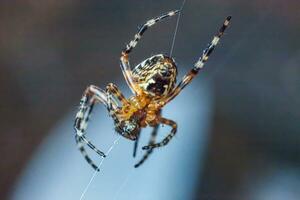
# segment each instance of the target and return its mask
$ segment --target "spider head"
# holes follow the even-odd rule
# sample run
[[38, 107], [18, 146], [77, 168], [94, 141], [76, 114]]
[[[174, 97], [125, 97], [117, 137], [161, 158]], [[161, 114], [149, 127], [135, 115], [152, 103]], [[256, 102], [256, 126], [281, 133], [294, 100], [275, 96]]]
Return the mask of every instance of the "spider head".
[[122, 121], [117, 125], [116, 126], [115, 130], [119, 133], [124, 137], [131, 140], [136, 140], [139, 134], [140, 127], [139, 126], [137, 122], [133, 120], [124, 120], [126, 121]]
[[153, 98], [160, 98], [167, 95], [174, 87], [176, 82], [177, 70], [176, 66], [175, 61], [171, 58], [162, 54], [158, 54], [147, 59], [135, 67], [133, 74], [136, 78], [141, 89], [148, 95]]

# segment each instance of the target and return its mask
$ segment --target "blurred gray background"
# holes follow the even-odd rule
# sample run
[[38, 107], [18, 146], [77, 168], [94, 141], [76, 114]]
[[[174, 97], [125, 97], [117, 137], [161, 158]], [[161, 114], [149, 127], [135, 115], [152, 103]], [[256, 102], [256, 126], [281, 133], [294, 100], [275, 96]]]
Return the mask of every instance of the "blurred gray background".
[[[300, 175], [300, 110], [300, 50], [298, 37], [300, 33], [300, 2], [296, 0], [264, 0], [242, 1], [202, 0], [204, 1], [187, 0], [180, 22], [173, 55], [178, 64], [181, 76], [189, 69], [199, 56], [227, 15], [233, 15], [232, 22], [220, 44], [195, 82], [192, 90], [182, 93], [182, 98], [200, 98], [193, 94], [199, 84], [206, 84], [213, 96], [209, 105], [212, 111], [211, 126], [208, 130], [209, 138], [206, 142], [205, 155], [198, 156], [201, 169], [192, 199], [249, 199], [253, 200], [278, 199], [300, 199]], [[0, 199], [7, 199], [14, 190], [17, 181], [42, 141], [50, 132], [70, 111], [75, 114], [80, 97], [86, 86], [96, 84], [103, 88], [110, 82], [125, 84], [119, 65], [120, 52], [137, 31], [137, 27], [148, 19], [170, 10], [180, 7], [182, 1], [115, 1], [89, 0], [85, 1], [71, 0], [44, 1], [24, 0], [1, 0], [0, 5], [0, 90], [1, 98], [0, 109], [1, 127], [0, 194]], [[132, 64], [136, 64], [153, 54], [169, 52], [176, 21], [176, 18], [163, 22], [147, 32], [131, 58]], [[188, 105], [186, 109], [197, 109], [198, 104]], [[185, 118], [192, 117], [184, 111]], [[75, 140], [70, 132], [70, 141]], [[185, 133], [182, 137], [193, 137]], [[176, 106], [176, 99], [171, 103]]]

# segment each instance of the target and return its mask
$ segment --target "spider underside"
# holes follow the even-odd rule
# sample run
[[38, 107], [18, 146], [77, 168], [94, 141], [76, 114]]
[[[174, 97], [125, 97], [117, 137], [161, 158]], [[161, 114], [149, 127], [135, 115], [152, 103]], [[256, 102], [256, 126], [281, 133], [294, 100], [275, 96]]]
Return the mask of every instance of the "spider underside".
[[[177, 132], [177, 123], [162, 116], [161, 111], [164, 106], [178, 95], [183, 88], [192, 81], [192, 80], [203, 67], [209, 56], [219, 41], [229, 23], [231, 16], [227, 17], [222, 26], [202, 54], [191, 70], [184, 76], [180, 82], [176, 85], [177, 69], [175, 62], [172, 58], [166, 55], [160, 54], [155, 55], [138, 64], [132, 71], [129, 64], [129, 55], [135, 47], [142, 36], [147, 29], [162, 20], [178, 14], [180, 10], [175, 10], [152, 19], [143, 24], [132, 40], [121, 53], [120, 66], [126, 81], [133, 94], [130, 98], [126, 99], [117, 86], [111, 83], [107, 85], [105, 90], [93, 85], [89, 86], [85, 91], [81, 99], [79, 109], [76, 115], [74, 126], [75, 132], [75, 139], [79, 149], [88, 163], [96, 170], [100, 170], [98, 168], [88, 155], [84, 147], [85, 144], [101, 156], [105, 158], [105, 154], [93, 145], [86, 137], [86, 131], [90, 115], [95, 104], [101, 103], [106, 107], [114, 122], [116, 132], [128, 139], [135, 141], [133, 155], [135, 157], [141, 130], [147, 126], [154, 127], [148, 145], [141, 148], [146, 151], [142, 159], [134, 167], [140, 166], [148, 157], [153, 151], [153, 149], [167, 145]], [[161, 142], [156, 142], [157, 131], [160, 124], [166, 125], [171, 127], [171, 131]]]

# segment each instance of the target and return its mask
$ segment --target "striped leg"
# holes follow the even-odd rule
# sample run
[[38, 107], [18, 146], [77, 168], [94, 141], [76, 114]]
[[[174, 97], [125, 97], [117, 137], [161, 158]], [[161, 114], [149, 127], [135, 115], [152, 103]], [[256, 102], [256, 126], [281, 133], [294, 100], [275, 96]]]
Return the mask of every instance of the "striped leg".
[[[110, 94], [108, 95], [113, 98], [117, 98], [118, 101], [124, 105], [125, 104], [129, 104], [129, 103], [125, 97], [122, 93], [118, 88], [117, 86], [112, 83], [109, 83], [106, 87], [106, 92]], [[112, 106], [110, 103], [109, 107], [112, 108]], [[111, 98], [107, 101], [111, 101], [112, 100]], [[114, 100], [113, 101], [116, 103]]]
[[134, 39], [130, 41], [130, 42], [125, 48], [122, 52], [121, 58], [120, 59], [121, 63], [120, 63], [122, 71], [127, 83], [131, 89], [133, 93], [138, 93], [138, 87], [133, 78], [132, 73], [130, 66], [128, 57], [131, 52], [137, 44], [146, 30], [158, 22], [166, 18], [173, 16], [179, 12], [179, 10], [174, 10], [176, 11], [171, 11], [158, 17], [149, 20], [139, 28], [138, 32], [135, 34]]
[[[115, 126], [115, 131], [120, 134], [124, 137], [131, 140], [136, 140], [139, 135], [139, 132], [134, 132], [134, 134], [133, 135], [131, 131], [136, 130], [138, 131], [139, 129], [140, 128], [136, 129], [138, 125], [137, 124], [133, 124], [129, 121], [131, 120], [119, 120], [125, 117], [127, 117], [128, 114], [126, 110], [130, 106], [131, 106], [129, 102], [124, 96], [118, 88], [113, 84], [109, 84], [106, 88], [109, 115], [113, 118]], [[120, 107], [113, 107], [113, 102], [117, 103], [120, 102], [122, 106]]]
[[[138, 163], [133, 166], [136, 168], [140, 166], [140, 165], [144, 163], [144, 162], [149, 156], [153, 151], [153, 148], [152, 148], [148, 150], [147, 150], [143, 157]], [[153, 129], [150, 140], [148, 144], [149, 145], [153, 145], [155, 141], [155, 137], [156, 138], [159, 126], [160, 125], [156, 125]]]
[[95, 103], [103, 103], [107, 108], [107, 98], [105, 92], [99, 88], [95, 86], [89, 86], [85, 91], [81, 99], [79, 109], [76, 115], [74, 126], [75, 132], [76, 133], [75, 138], [78, 147], [80, 151], [88, 163], [96, 170], [98, 170], [97, 166], [95, 165], [88, 155], [84, 147], [84, 144], [86, 144], [94, 151], [98, 154], [103, 157], [105, 157], [105, 154], [94, 146], [85, 136], [86, 132], [85, 134], [87, 128], [89, 119]]
[[[84, 143], [82, 138], [84, 138], [77, 135], [75, 135], [75, 139], [79, 150], [84, 157], [85, 159], [88, 163], [89, 164], [91, 165], [93, 169], [99, 171], [98, 167], [97, 166], [91, 159], [88, 155], [84, 147], [85, 141]], [[102, 156], [105, 157], [105, 155]]]
[[136, 157], [136, 154], [139, 140], [140, 136], [140, 133], [139, 133], [134, 143], [133, 156], [134, 157]]
[[113, 119], [117, 127], [121, 123], [117, 116], [118, 113], [119, 115], [119, 107], [115, 106], [117, 105], [121, 105], [117, 102], [118, 100], [121, 104], [123, 106], [130, 103], [128, 101], [125, 97], [117, 87], [117, 86], [112, 83], [110, 83], [106, 86], [107, 102], [108, 106], [107, 108], [109, 112], [109, 114]]
[[177, 131], [177, 125], [175, 121], [174, 123], [174, 121], [163, 118], [161, 118], [160, 121], [160, 123], [171, 126], [172, 128], [170, 134], [166, 135], [168, 136], [164, 138], [161, 142], [154, 144], [150, 144], [147, 146], [145, 146], [141, 149], [145, 150], [149, 150], [155, 148], [164, 146], [168, 144], [170, 140], [174, 137]]
[[225, 30], [229, 24], [229, 22], [231, 18], [229, 15], [224, 22], [222, 26], [212, 40], [208, 45], [206, 49], [204, 49], [204, 50], [201, 57], [199, 59], [194, 65], [194, 66], [188, 74], [184, 76], [180, 83], [179, 83], [170, 95], [166, 98], [165, 103], [169, 102], [170, 101], [176, 97], [185, 86], [189, 84], [192, 80], [204, 66], [205, 63], [208, 59], [210, 55], [213, 51], [216, 45], [218, 44], [221, 37], [224, 33]]

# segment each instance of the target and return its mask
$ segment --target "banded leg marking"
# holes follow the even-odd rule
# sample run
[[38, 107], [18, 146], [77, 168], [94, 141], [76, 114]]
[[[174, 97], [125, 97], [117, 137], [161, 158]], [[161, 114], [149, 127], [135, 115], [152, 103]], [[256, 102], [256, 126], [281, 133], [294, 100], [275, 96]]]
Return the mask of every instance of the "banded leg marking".
[[88, 163], [94, 170], [99, 171], [99, 168], [94, 163], [88, 155], [83, 145], [84, 143], [81, 141], [81, 137], [77, 136], [79, 135], [75, 135], [75, 139], [79, 150], [85, 159]]
[[116, 125], [117, 125], [121, 122], [120, 121], [117, 116], [120, 110], [119, 109], [117, 99], [122, 105], [120, 106], [124, 106], [125, 104], [129, 104], [128, 100], [125, 97], [122, 93], [118, 88], [117, 86], [112, 83], [111, 83], [106, 86], [107, 101], [108, 107], [107, 107], [109, 114], [113, 119]]
[[174, 10], [157, 17], [149, 20], [140, 27], [138, 31], [135, 35], [133, 40], [130, 41], [130, 42], [123, 51], [122, 54], [126, 55], [130, 53], [137, 44], [138, 42], [141, 38], [145, 31], [150, 27], [154, 25], [158, 22], [166, 18], [173, 16], [178, 13], [179, 13], [179, 10]]
[[204, 66], [204, 65], [215, 48], [215, 47], [219, 42], [220, 39], [224, 33], [225, 29], [228, 27], [231, 17], [232, 16], [228, 16], [225, 20], [223, 24], [216, 35], [214, 36], [212, 40], [204, 50], [201, 56], [198, 60], [194, 65], [194, 66], [182, 79], [170, 95], [166, 98], [165, 103], [169, 102], [170, 101], [176, 97], [185, 86], [189, 84], [192, 80]]
[[88, 155], [84, 147], [84, 144], [86, 144], [94, 151], [99, 155], [105, 158], [105, 154], [94, 146], [85, 136], [88, 123], [90, 117], [94, 106], [97, 103], [103, 103], [107, 108], [107, 98], [105, 92], [101, 89], [97, 87], [92, 85], [87, 88], [84, 93], [82, 98], [81, 99], [79, 109], [76, 115], [74, 126], [75, 132], [75, 140], [77, 144], [78, 148], [88, 163], [96, 170], [98, 170], [97, 166], [94, 163]]
[[155, 144], [151, 144], [143, 147], [142, 149], [145, 150], [147, 150], [155, 148], [164, 146], [168, 144], [170, 140], [174, 137], [177, 131], [177, 125], [175, 121], [174, 123], [174, 121], [163, 118], [161, 118], [160, 121], [160, 123], [167, 125], [172, 127], [171, 132], [160, 142]]
[[124, 104], [128, 104], [129, 103], [128, 101], [122, 93], [115, 84], [111, 83], [109, 83], [106, 88], [106, 92], [111, 93], [111, 95], [114, 95], [119, 101], [120, 102], [124, 105]]
[[130, 66], [128, 57], [132, 50], [134, 49], [138, 42], [142, 37], [142, 36], [147, 29], [163, 19], [173, 16], [179, 12], [179, 10], [174, 10], [176, 11], [171, 11], [158, 17], [149, 20], [139, 28], [138, 32], [135, 34], [134, 39], [130, 41], [130, 42], [121, 53], [120, 64], [122, 71], [126, 81], [133, 93], [138, 93], [139, 89], [137, 85], [134, 80]]
[[138, 146], [140, 135], [140, 133], [139, 133], [134, 143], [133, 153], [133, 157], [136, 157], [136, 154]]
[[[143, 156], [141, 160], [136, 164], [133, 166], [136, 168], [143, 164], [145, 161], [146, 160], [148, 159], [149, 155], [153, 152], [153, 148], [150, 149], [149, 148]], [[151, 137], [149, 142], [148, 145], [153, 145], [155, 142], [155, 138], [156, 138], [159, 127], [159, 125], [156, 125], [153, 129], [152, 134], [151, 132]]]
[[199, 59], [195, 64], [193, 69], [196, 73], [203, 67], [205, 63], [208, 59], [210, 55], [213, 51], [216, 45], [218, 44], [221, 37], [224, 33], [225, 29], [228, 27], [231, 16], [228, 16], [224, 22], [222, 26], [219, 30], [217, 34], [214, 36], [213, 40], [209, 43], [207, 47], [203, 52], [202, 56]]

